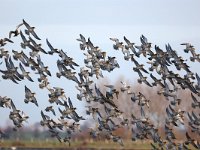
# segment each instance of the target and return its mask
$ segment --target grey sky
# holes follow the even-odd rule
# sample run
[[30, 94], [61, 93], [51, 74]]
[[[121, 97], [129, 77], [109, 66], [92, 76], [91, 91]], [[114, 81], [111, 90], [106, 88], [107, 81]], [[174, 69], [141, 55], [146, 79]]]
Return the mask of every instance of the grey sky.
[[46, 24], [44, 25], [55, 24], [82, 25], [144, 25], [161, 25], [184, 26], [196, 26], [200, 25], [200, 22], [198, 18], [199, 12], [199, 6], [200, 2], [197, 0], [192, 1], [184, 0], [179, 0], [175, 1], [171, 0], [166, 1], [162, 0], [148, 0], [150, 1], [142, 0], [138, 1], [134, 0], [111, 0], [107, 1], [103, 0], [87, 0], [83, 1], [77, 0], [59, 0], [61, 1], [45, 0], [41, 1], [37, 0], [31, 0], [27, 1], [23, 0], [19, 1], [8, 0], [4, 2], [1, 0], [1, 4], [0, 9], [6, 14], [1, 16], [1, 24], [5, 24], [8, 25], [12, 24], [14, 25], [22, 19], [20, 18], [28, 19], [32, 22], [37, 25]]
[[[79, 45], [76, 40], [81, 32], [85, 37], [90, 37], [93, 42], [112, 55], [120, 55], [112, 49], [112, 43], [109, 39], [109, 37], [116, 37], [122, 40], [124, 35], [137, 44], [140, 43], [139, 38], [143, 33], [153, 44], [157, 44], [164, 49], [165, 43], [170, 43], [175, 49], [181, 49], [180, 43], [185, 42], [191, 42], [196, 48], [200, 48], [200, 0], [195, 0], [191, 1], [187, 0], [137, 0], [83, 0], [41, 0], [0, 0], [1, 5], [0, 6], [1, 13], [0, 18], [0, 37], [4, 37], [8, 36], [9, 31], [14, 29], [24, 19], [31, 25], [36, 27], [36, 31], [42, 39], [42, 44], [46, 46], [45, 39], [48, 38], [55, 47], [62, 48], [71, 56], [75, 58], [78, 62], [81, 62], [83, 56], [79, 50]], [[30, 109], [33, 105], [24, 105], [23, 100], [24, 85], [29, 84], [33, 89], [37, 84], [32, 84], [24, 82], [22, 84], [22, 88], [9, 81], [1, 81], [0, 94], [19, 99], [14, 102], [21, 101], [17, 104], [25, 111], [28, 111], [28, 114], [32, 114], [30, 121], [30, 123], [41, 120], [40, 119], [37, 112], [33, 112], [37, 109]], [[131, 80], [133, 78], [131, 72], [127, 68], [127, 63], [121, 63], [121, 69], [114, 73], [114, 77], [116, 78], [122, 74]], [[1, 118], [0, 125], [4, 124], [8, 118], [8, 115], [2, 115], [5, 113], [9, 114], [7, 110], [0, 108], [0, 114]], [[46, 99], [43, 101], [38, 102], [41, 106], [39, 110], [44, 108], [47, 103], [47, 97], [39, 96], [40, 99]], [[52, 78], [53, 85], [65, 86], [65, 84], [57, 80], [55, 82]], [[53, 58], [49, 57], [44, 59], [48, 60], [46, 64], [48, 64], [51, 59], [53, 63]], [[72, 84], [67, 82], [67, 89], [73, 86]], [[72, 91], [67, 92], [71, 97], [74, 93]], [[113, 77], [112, 72], [111, 75]]]

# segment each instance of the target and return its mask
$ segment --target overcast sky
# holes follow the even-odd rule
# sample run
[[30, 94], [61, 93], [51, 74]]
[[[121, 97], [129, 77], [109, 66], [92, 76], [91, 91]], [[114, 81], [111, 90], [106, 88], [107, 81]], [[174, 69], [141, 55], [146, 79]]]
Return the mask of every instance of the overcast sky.
[[[200, 0], [195, 0], [191, 1], [187, 0], [137, 0], [69, 0], [19, 0], [0, 0], [1, 5], [0, 6], [1, 13], [0, 18], [0, 38], [7, 37], [10, 30], [14, 30], [17, 25], [24, 19], [32, 26], [36, 26], [36, 31], [42, 40], [40, 41], [45, 47], [46, 45], [45, 41], [47, 37], [55, 47], [64, 49], [64, 50], [79, 63], [83, 60], [83, 56], [79, 49], [79, 44], [76, 40], [81, 32], [86, 37], [90, 37], [94, 44], [106, 51], [113, 56], [120, 56], [118, 52], [114, 51], [112, 47], [113, 42], [108, 39], [111, 37], [116, 37], [122, 40], [124, 35], [130, 40], [136, 44], [140, 44], [139, 37], [143, 34], [147, 37], [150, 42], [164, 48], [165, 44], [170, 43], [172, 47], [181, 51], [182, 51], [183, 47], [179, 45], [184, 42], [191, 42], [198, 50], [200, 47]], [[31, 116], [29, 120], [30, 124], [36, 121], [40, 121], [39, 111], [48, 105], [48, 97], [43, 96], [41, 91], [38, 90], [37, 83], [31, 83], [23, 82], [18, 85], [16, 85], [10, 81], [6, 81], [0, 80], [0, 95], [11, 97], [18, 107], [24, 110], [27, 114]], [[40, 108], [38, 109], [31, 104], [25, 105], [23, 101], [24, 97], [24, 85], [28, 85], [31, 89], [35, 90], [38, 96]], [[116, 79], [122, 74], [133, 81], [135, 76], [129, 71], [131, 67], [127, 63], [121, 62], [120, 65], [122, 68], [110, 75], [106, 74], [109, 77]], [[60, 81], [53, 78], [50, 82], [55, 86], [65, 86], [67, 95], [68, 96], [75, 98], [76, 97], [72, 87], [75, 86], [69, 81], [64, 80]], [[0, 108], [0, 125], [5, 125], [8, 116], [9, 110]], [[56, 68], [53, 64], [55, 65], [56, 60], [51, 57], [46, 58], [46, 64], [51, 65], [52, 69]], [[73, 101], [80, 109], [80, 114], [84, 104], [78, 102], [74, 99]], [[9, 49], [19, 49], [19, 45], [14, 45]]]

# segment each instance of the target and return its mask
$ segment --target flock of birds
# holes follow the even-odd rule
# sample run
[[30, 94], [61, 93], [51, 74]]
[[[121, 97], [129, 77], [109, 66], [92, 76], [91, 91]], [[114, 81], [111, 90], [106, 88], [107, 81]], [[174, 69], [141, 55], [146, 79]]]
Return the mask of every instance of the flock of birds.
[[[182, 101], [177, 95], [178, 90], [183, 89], [188, 89], [191, 93], [191, 105], [193, 109], [198, 111], [200, 108], [200, 100], [197, 99], [200, 95], [200, 78], [198, 74], [192, 72], [186, 61], [174, 51], [168, 43], [166, 46], [166, 52], [157, 46], [153, 49], [145, 36], [140, 36], [141, 46], [131, 42], [124, 36], [124, 42], [119, 41], [117, 38], [110, 38], [114, 43], [113, 48], [123, 53], [125, 61], [129, 61], [133, 63], [133, 71], [139, 75], [138, 83], [151, 87], [157, 86], [161, 88], [156, 93], [162, 95], [170, 102], [166, 109], [167, 116], [165, 124], [165, 138], [163, 139], [159, 134], [158, 129], [150, 119], [147, 110], [149, 109], [151, 100], [147, 99], [145, 95], [141, 92], [137, 93], [133, 91], [130, 85], [120, 80], [121, 86], [119, 90], [113, 85], [105, 85], [106, 93], [94, 82], [93, 78], [103, 78], [103, 71], [111, 72], [115, 69], [120, 67], [115, 57], [109, 56], [97, 46], [95, 46], [89, 38], [87, 39], [81, 34], [77, 41], [80, 41], [80, 50], [84, 52], [84, 67], [80, 67], [76, 62], [61, 49], [54, 48], [47, 38], [46, 40], [49, 50], [44, 49], [39, 42], [41, 40], [36, 33], [33, 26], [32, 28], [24, 19], [23, 22], [17, 26], [15, 30], [10, 32], [8, 38], [0, 39], [0, 57], [1, 65], [5, 65], [5, 70], [0, 70], [2, 79], [11, 81], [17, 85], [23, 80], [35, 82], [28, 71], [28, 69], [36, 74], [39, 88], [48, 90], [49, 104], [44, 110], [41, 110], [41, 119], [40, 124], [48, 129], [51, 135], [56, 138], [61, 142], [70, 142], [73, 133], [80, 131], [80, 121], [87, 120], [77, 113], [77, 109], [73, 104], [73, 100], [65, 95], [67, 94], [62, 87], [52, 87], [48, 79], [53, 75], [47, 66], [43, 63], [41, 55], [57, 55], [59, 58], [56, 63], [58, 71], [55, 76], [58, 78], [65, 78], [73, 82], [78, 92], [77, 97], [78, 100], [87, 102], [86, 110], [86, 114], [92, 116], [96, 124], [94, 128], [90, 128], [90, 135], [94, 138], [98, 138], [103, 133], [105, 137], [114, 141], [123, 146], [123, 140], [121, 136], [114, 133], [118, 128], [131, 127], [132, 135], [132, 140], [143, 140], [148, 139], [152, 140], [152, 149], [187, 149], [190, 144], [195, 148], [200, 149], [200, 143], [195, 139], [191, 137], [187, 131], [185, 135], [186, 140], [182, 142], [177, 142], [173, 127], [177, 127], [185, 124], [185, 117], [188, 117], [188, 123], [192, 131], [200, 135], [200, 115], [194, 112], [186, 112], [181, 109], [180, 105]], [[17, 109], [12, 99], [6, 96], [0, 96], [0, 107], [10, 109], [10, 113], [9, 117], [12, 121], [14, 125], [14, 130], [18, 130], [30, 118], [21, 110]], [[130, 96], [130, 101], [138, 105], [140, 109], [140, 117], [136, 117], [133, 112], [130, 118], [125, 118], [122, 112], [117, 105], [115, 99], [118, 99], [119, 94], [125, 94]], [[25, 93], [24, 100], [25, 104], [32, 103], [39, 107], [35, 92], [25, 85], [24, 88]], [[182, 43], [185, 46], [184, 53], [191, 53], [190, 62], [200, 62], [200, 55], [196, 53], [195, 48], [189, 43]], [[19, 51], [12, 50], [12, 53], [4, 48], [5, 44], [13, 43], [12, 38], [21, 36], [21, 43], [20, 45], [23, 50]], [[141, 57], [144, 57], [148, 59], [147, 65], [141, 64], [136, 60]], [[56, 104], [59, 113], [56, 113], [55, 108], [52, 104]], [[0, 130], [0, 137], [7, 133]], [[181, 71], [185, 73], [182, 77], [179, 73], [175, 73]], [[56, 116], [58, 119], [52, 119], [51, 115]], [[149, 69], [144, 67], [150, 65]], [[25, 27], [23, 31], [20, 28]]]

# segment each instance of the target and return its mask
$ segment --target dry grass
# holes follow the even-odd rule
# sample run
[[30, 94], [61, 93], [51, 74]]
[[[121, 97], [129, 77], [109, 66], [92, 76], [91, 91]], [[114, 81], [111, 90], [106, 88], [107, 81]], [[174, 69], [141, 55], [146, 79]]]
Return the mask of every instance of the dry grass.
[[5, 140], [0, 142], [0, 147], [6, 147], [6, 148], [14, 146], [16, 147], [31, 148], [87, 148], [110, 149], [151, 149], [150, 142], [147, 141], [141, 142], [142, 141], [138, 142], [128, 141], [124, 141], [124, 147], [121, 146], [117, 143], [115, 143], [111, 141], [99, 141], [97, 142], [92, 140], [78, 141], [73, 141], [71, 142], [71, 146], [69, 147], [68, 143], [60, 143], [60, 142], [56, 140], [42, 141], [37, 140], [33, 141], [20, 141], [14, 140], [16, 141], [6, 140]]

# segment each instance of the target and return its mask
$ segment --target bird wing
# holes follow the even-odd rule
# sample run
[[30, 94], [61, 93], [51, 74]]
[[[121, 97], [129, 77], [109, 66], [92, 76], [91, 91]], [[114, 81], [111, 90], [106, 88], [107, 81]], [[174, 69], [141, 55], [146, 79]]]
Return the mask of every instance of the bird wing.
[[195, 96], [191, 93], [191, 96], [194, 102], [197, 103], [198, 101]]
[[69, 105], [70, 108], [74, 108], [72, 103], [70, 97], [68, 97], [68, 101]]
[[13, 111], [17, 110], [15, 106], [15, 105], [11, 99], [11, 106], [13, 110]]
[[196, 73], [197, 84], [200, 85], [200, 78], [198, 74]]

